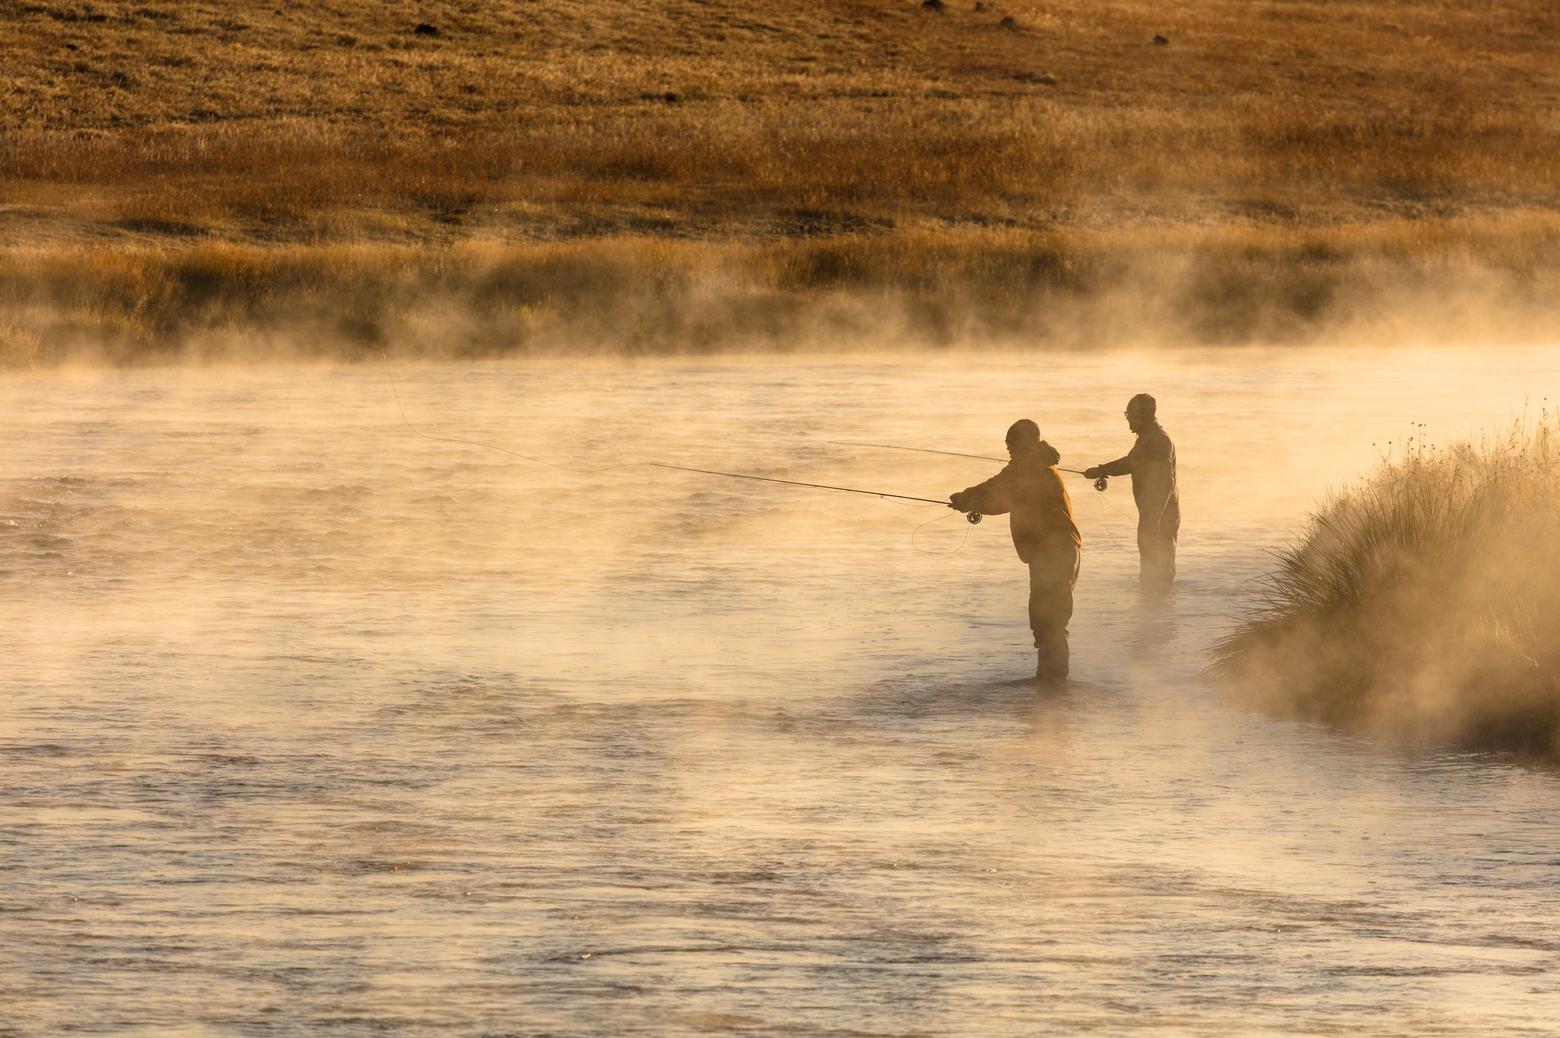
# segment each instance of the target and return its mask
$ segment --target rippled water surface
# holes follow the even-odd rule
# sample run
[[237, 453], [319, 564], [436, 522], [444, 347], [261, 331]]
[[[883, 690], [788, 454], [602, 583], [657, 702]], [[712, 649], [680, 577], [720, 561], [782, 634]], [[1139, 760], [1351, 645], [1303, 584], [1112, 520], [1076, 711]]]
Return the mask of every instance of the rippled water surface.
[[[1310, 506], [1415, 432], [1433, 441], [1502, 427], [1560, 387], [1560, 349], [1472, 352], [1254, 352], [230, 370], [4, 377], [0, 390], [0, 1034], [311, 1035], [1264, 1033], [1535, 1035], [1560, 1031], [1560, 777], [1483, 756], [1409, 751], [1225, 708], [1199, 675], [1206, 649]], [[1151, 390], [1180, 452], [1185, 520], [1178, 594], [1160, 607], [1137, 598], [1130, 491], [1071, 488], [1087, 544], [1073, 630], [1074, 686], [1043, 696], [1027, 685], [1026, 579], [999, 517], [972, 528], [946, 509], [644, 468], [644, 458], [939, 498], [990, 473], [985, 462], [831, 445], [858, 439], [1000, 455], [1008, 422], [1028, 415], [1078, 468], [1125, 453], [1124, 401]], [[476, 441], [565, 465], [573, 472], [429, 435]]]

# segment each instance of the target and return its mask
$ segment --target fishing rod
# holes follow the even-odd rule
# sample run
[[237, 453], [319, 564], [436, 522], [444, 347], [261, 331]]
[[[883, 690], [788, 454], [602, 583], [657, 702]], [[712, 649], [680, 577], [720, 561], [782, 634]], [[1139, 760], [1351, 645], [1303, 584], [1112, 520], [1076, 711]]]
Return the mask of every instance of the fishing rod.
[[[952, 456], [1005, 463], [1006, 459], [958, 452], [856, 441], [846, 441], [830, 440], [828, 444], [859, 446]], [[1096, 490], [1105, 491], [1108, 485], [1108, 477], [1102, 476], [1093, 481]], [[1081, 476], [1085, 475], [1084, 471], [1057, 466], [1060, 471]]]
[[890, 449], [968, 458], [987, 461], [1000, 462], [1004, 460], [995, 457], [958, 452], [911, 447], [856, 441], [846, 441], [832, 440], [826, 442], [833, 445], [846, 445]]
[[[949, 501], [885, 492], [768, 477], [749, 474], [720, 471], [656, 462], [645, 462], [646, 466], [724, 477], [768, 482], [801, 487], [851, 493], [884, 498], [950, 506]], [[983, 517], [980, 512], [969, 512], [964, 514], [969, 523], [978, 524]]]

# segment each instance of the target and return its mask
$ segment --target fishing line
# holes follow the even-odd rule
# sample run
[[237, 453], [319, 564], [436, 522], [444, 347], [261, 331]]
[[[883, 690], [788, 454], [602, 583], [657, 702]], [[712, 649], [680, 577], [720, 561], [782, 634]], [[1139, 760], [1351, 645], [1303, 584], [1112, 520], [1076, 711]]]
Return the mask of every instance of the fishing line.
[[1109, 500], [1101, 498], [1101, 505], [1114, 513], [1125, 522], [1134, 522], [1133, 518], [1118, 507], [1111, 504]]
[[1122, 514], [1110, 504], [1103, 495], [1096, 498], [1101, 518], [1102, 526], [1108, 538], [1109, 547], [1116, 548], [1122, 547], [1123, 542], [1114, 525], [1110, 520], [1107, 509]]
[[[594, 475], [635, 467], [650, 467], [709, 475], [871, 496], [893, 503], [933, 504], [948, 507], [948, 501], [893, 493], [708, 469], [651, 461], [634, 461], [594, 468], [584, 468], [564, 465], [495, 444], [461, 437], [442, 436], [425, 432], [414, 425], [407, 414], [387, 352], [382, 348], [381, 352], [386, 364], [386, 372], [401, 420], [410, 432], [424, 439], [497, 451], [536, 464], [575, 474]], [[964, 515], [970, 525], [978, 524], [983, 517], [979, 512], [969, 512]], [[912, 545], [923, 551], [915, 542], [915, 534], [934, 520], [921, 525], [911, 535]], [[932, 554], [947, 554], [942, 552], [928, 552]]]
[[832, 445], [844, 445], [897, 450], [967, 458], [997, 462], [1005, 462], [1005, 460], [989, 456], [950, 451], [855, 441], [830, 440], [825, 442]]
[[808, 539], [809, 535], [808, 526], [817, 498], [809, 493], [806, 497], [806, 505], [800, 518], [792, 524], [790, 535], [785, 541], [781, 554], [793, 558], [801, 546], [803, 541]]
[[[949, 506], [947, 501], [920, 497], [824, 484], [729, 472], [655, 462], [645, 462], [646, 466], [729, 478], [744, 479], [806, 488], [827, 490], [873, 496], [892, 504]], [[946, 518], [945, 514], [921, 524], [912, 532], [910, 538], [913, 549], [928, 554], [951, 554], [962, 550], [968, 538], [968, 526], [958, 546], [948, 552], [930, 550], [920, 547], [916, 539], [918, 533], [927, 526]], [[979, 512], [964, 513], [969, 527], [978, 524], [983, 517]]]
[[[990, 456], [959, 452], [862, 441], [829, 440], [828, 444], [876, 448], [974, 459], [1006, 464], [1008, 460]], [[1101, 476], [1093, 480], [1093, 487], [1102, 494], [1098, 501], [1102, 524], [1113, 547], [1122, 544], [1121, 539], [1109, 517], [1109, 512], [1113, 512], [1125, 521], [1131, 522], [1131, 518], [1109, 502], [1103, 495], [1108, 488], [1108, 477]], [[1057, 466], [1060, 471], [1088, 478], [1083, 471]]]
[[910, 540], [913, 548], [921, 553], [936, 555], [947, 555], [956, 554], [964, 548], [969, 536], [971, 524], [965, 526], [963, 535], [958, 545], [951, 550], [941, 551], [924, 548], [919, 545], [916, 538], [926, 528], [950, 517], [950, 513], [945, 513], [921, 524], [912, 531]]
[[[742, 473], [736, 473], [658, 462], [643, 462], [645, 466], [732, 478], [743, 479], [857, 494], [873, 497], [948, 506], [948, 501], [886, 492], [775, 478]], [[979, 518], [969, 518], [972, 524], [979, 523]], [[967, 516], [979, 516], [972, 512]]]
[[[855, 441], [830, 440], [826, 442], [832, 445], [848, 445], [924, 453], [983, 460], [1006, 464], [1011, 460], [988, 456], [942, 450]], [[1064, 467], [1056, 466], [1060, 471], [1081, 476], [1085, 475], [1083, 471]], [[1103, 490], [1106, 488], [1100, 485], [1104, 480], [1104, 476], [1095, 481], [1096, 489]]]

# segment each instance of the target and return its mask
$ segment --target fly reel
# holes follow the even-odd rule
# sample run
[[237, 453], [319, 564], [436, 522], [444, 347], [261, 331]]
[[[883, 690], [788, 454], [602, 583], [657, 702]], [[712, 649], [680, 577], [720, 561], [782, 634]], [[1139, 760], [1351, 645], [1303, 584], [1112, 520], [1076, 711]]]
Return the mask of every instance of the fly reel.
[[1101, 476], [1094, 480], [1093, 485], [1096, 490], [1102, 492], [1106, 491], [1108, 487], [1108, 476]]
[[983, 517], [981, 513], [972, 511], [965, 514], [965, 517], [971, 525], [975, 525], [981, 522]]

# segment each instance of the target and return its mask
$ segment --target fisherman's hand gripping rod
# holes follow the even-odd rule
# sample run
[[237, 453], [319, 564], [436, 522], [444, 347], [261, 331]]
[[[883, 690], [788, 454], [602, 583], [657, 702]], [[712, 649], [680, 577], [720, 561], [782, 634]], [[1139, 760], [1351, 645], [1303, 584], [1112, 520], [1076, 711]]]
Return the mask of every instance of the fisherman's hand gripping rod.
[[[943, 505], [951, 508], [956, 507], [949, 501], [884, 492], [760, 476], [756, 475], [704, 469], [664, 463], [646, 462], [646, 466], [716, 476], [774, 483], [808, 488], [829, 490], [877, 497]], [[965, 512], [966, 521], [977, 525], [983, 517], [979, 512]]]

